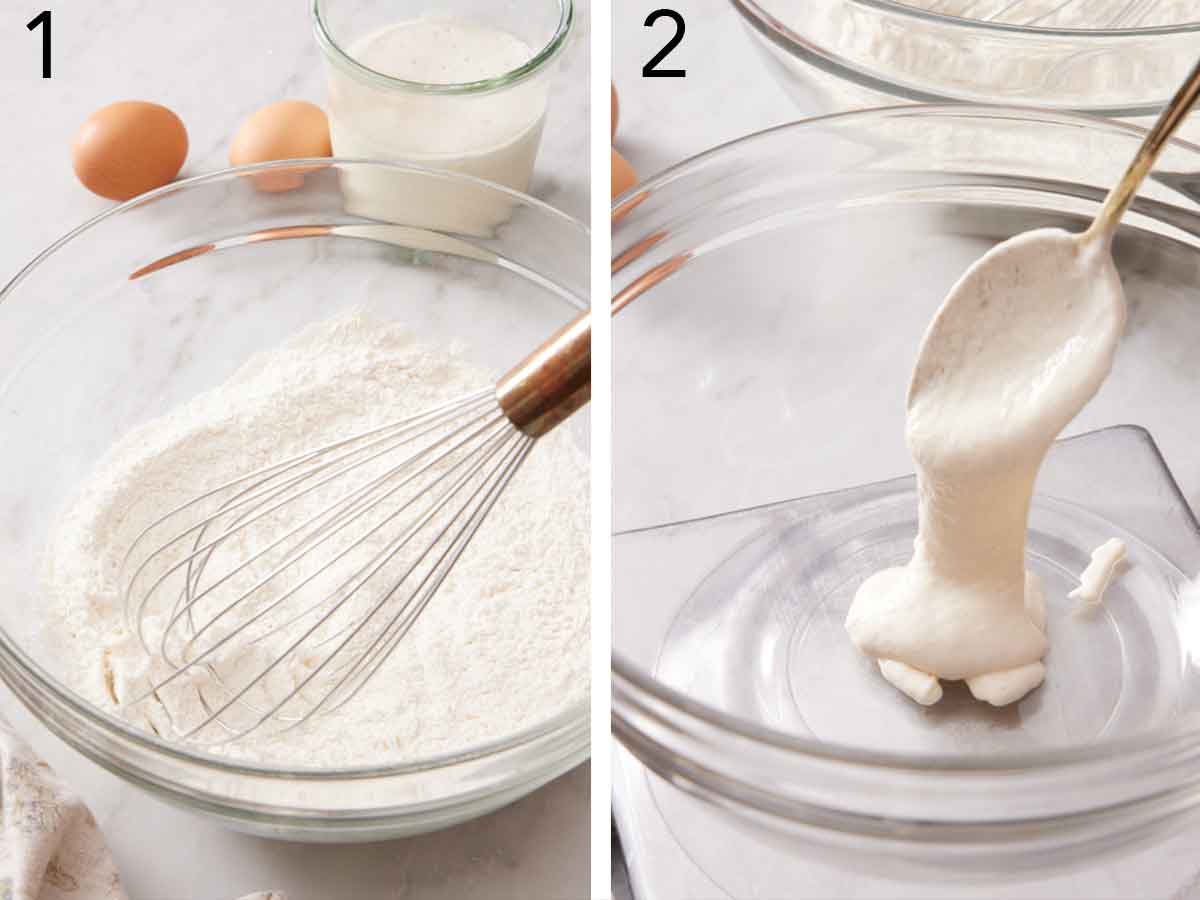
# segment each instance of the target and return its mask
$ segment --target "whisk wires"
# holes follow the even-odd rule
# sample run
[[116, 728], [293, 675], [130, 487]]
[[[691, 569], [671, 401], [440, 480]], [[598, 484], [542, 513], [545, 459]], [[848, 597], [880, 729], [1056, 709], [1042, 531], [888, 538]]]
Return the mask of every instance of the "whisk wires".
[[129, 626], [157, 666], [149, 686], [126, 704], [158, 703], [178, 736], [208, 743], [231, 743], [270, 723], [280, 733], [347, 704], [379, 672], [435, 596], [525, 460], [536, 439], [516, 430], [498, 406], [494, 390], [484, 390], [399, 422], [328, 444], [227, 482], [161, 516], [136, 537], [121, 569]]

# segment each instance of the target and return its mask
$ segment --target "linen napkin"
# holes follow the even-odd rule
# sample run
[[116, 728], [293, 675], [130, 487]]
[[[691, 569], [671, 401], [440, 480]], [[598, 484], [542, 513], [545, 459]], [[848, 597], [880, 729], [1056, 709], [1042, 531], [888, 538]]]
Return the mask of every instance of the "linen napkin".
[[[0, 900], [128, 900], [112, 856], [90, 810], [0, 715], [0, 857]], [[240, 900], [287, 900], [281, 892], [257, 892]]]

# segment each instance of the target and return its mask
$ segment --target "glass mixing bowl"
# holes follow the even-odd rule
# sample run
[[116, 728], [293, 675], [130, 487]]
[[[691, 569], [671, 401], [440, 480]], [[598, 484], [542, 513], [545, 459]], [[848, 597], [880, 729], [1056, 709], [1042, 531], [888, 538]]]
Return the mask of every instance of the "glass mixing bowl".
[[[1095, 3], [1090, 0], [1070, 0], [1057, 5], [1091, 11], [1068, 21], [1089, 23], [1068, 28], [1050, 26], [1052, 19], [1010, 20], [958, 17], [921, 9], [935, 4], [919, 0], [910, 4], [889, 0], [732, 0], [772, 72], [808, 115], [908, 102], [952, 102], [1022, 104], [1132, 119], [1155, 115], [1200, 55], [1200, 21], [1188, 20], [1188, 6], [1131, 2]], [[978, 15], [1023, 4], [985, 1], [972, 6]]]
[[[293, 770], [235, 762], [150, 736], [81, 699], [63, 683], [63, 662], [38, 632], [40, 551], [58, 513], [106, 450], [128, 430], [221, 383], [253, 354], [276, 345], [310, 323], [356, 307], [405, 324], [432, 341], [461, 342], [474, 361], [501, 373], [587, 304], [589, 237], [585, 227], [537, 200], [462, 176], [369, 162], [314, 160], [230, 170], [173, 184], [109, 211], [69, 234], [36, 258], [0, 291], [0, 405], [8, 428], [2, 452], [10, 476], [0, 490], [6, 601], [0, 613], [0, 675], [36, 717], [75, 748], [138, 787], [239, 829], [273, 837], [320, 841], [376, 840], [444, 827], [503, 806], [578, 764], [589, 755], [588, 707], [582, 702], [526, 731], [438, 758], [339, 770]], [[506, 206], [504, 223], [472, 236], [421, 227], [421, 184], [451, 184], [464, 203]], [[346, 208], [342, 183], [348, 178], [413, 188], [393, 194], [387, 220], [359, 216]], [[586, 446], [586, 413], [568, 425]], [[300, 188], [268, 190], [303, 179]]]
[[[812, 861], [836, 859], [853, 878], [905, 864], [978, 878], [1095, 859], [1115, 846], [1168, 833], [1200, 803], [1200, 673], [1196, 662], [1200, 598], [1187, 582], [1200, 568], [1200, 480], [1196, 348], [1200, 343], [1200, 147], [1171, 145], [1125, 220], [1113, 248], [1131, 306], [1128, 326], [1111, 379], [1074, 423], [1039, 480], [1027, 557], [1052, 586], [1049, 671], [1045, 686], [1014, 707], [993, 711], [952, 690], [938, 707], [919, 708], [882, 681], [870, 661], [853, 652], [841, 624], [849, 598], [866, 574], [911, 554], [916, 505], [904, 435], [904, 397], [920, 337], [948, 289], [970, 262], [1005, 237], [1039, 226], [1084, 227], [1144, 136], [1134, 126], [1073, 114], [1000, 107], [904, 106], [801, 121], [735, 141], [668, 170], [615, 202], [613, 298], [626, 304], [614, 320], [614, 732], [652, 772], [627, 822], [661, 817], [683, 851], [734, 897], [806, 896]], [[1135, 558], [1096, 620], [1076, 619], [1066, 595], [1096, 545], [1114, 534], [1125, 536]]]

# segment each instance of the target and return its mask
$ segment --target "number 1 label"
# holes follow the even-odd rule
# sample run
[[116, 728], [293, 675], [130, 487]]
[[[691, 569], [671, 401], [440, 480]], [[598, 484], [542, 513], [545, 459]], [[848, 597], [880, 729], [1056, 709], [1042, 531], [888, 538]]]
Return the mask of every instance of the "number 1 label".
[[51, 10], [44, 10], [26, 25], [28, 30], [33, 31], [40, 27], [42, 28], [42, 79], [51, 79]]

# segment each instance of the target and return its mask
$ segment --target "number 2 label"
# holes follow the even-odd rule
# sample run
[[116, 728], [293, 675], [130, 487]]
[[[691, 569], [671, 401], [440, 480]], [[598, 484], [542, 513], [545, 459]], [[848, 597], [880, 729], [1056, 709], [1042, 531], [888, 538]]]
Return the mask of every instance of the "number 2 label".
[[686, 69], [662, 69], [657, 67], [682, 41], [685, 31], [685, 23], [681, 14], [674, 10], [668, 9], [658, 9], [649, 14], [643, 24], [651, 29], [660, 18], [670, 19], [675, 25], [675, 31], [673, 35], [657, 54], [652, 57], [643, 67], [642, 73], [644, 77], [686, 77]]

